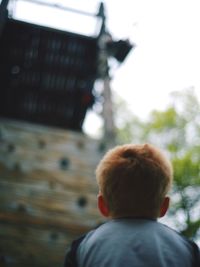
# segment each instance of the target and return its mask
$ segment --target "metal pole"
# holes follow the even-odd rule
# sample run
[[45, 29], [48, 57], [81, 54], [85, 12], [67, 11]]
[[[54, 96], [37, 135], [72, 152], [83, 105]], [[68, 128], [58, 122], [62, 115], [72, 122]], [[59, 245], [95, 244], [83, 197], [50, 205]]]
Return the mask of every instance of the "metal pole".
[[106, 20], [105, 16], [103, 3], [101, 3], [100, 6], [98, 15], [102, 18], [102, 24], [100, 32], [98, 41], [99, 49], [99, 65], [98, 67], [99, 71], [99, 75], [102, 80], [103, 84], [103, 109], [102, 114], [104, 121], [104, 141], [106, 145], [106, 147], [111, 147], [115, 145], [116, 141], [116, 136], [114, 123], [113, 112], [112, 97], [112, 93], [110, 85], [110, 81], [108, 63], [108, 56], [106, 46], [107, 41], [111, 38], [111, 35], [106, 32], [106, 28], [105, 24]]
[[10, 0], [2, 0], [1, 4], [0, 5], [0, 37], [3, 30], [3, 28], [5, 24], [6, 20], [8, 17], [8, 12], [7, 8], [9, 1]]

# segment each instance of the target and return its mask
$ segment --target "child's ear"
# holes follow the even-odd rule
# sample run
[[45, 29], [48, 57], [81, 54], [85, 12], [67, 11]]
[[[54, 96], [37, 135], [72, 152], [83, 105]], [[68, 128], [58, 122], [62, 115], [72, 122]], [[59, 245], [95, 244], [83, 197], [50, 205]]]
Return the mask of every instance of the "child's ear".
[[163, 217], [166, 213], [169, 207], [170, 199], [169, 197], [165, 197], [161, 205], [160, 209], [160, 213], [159, 217]]
[[103, 216], [108, 217], [109, 217], [109, 210], [101, 193], [98, 195], [98, 206], [99, 210]]

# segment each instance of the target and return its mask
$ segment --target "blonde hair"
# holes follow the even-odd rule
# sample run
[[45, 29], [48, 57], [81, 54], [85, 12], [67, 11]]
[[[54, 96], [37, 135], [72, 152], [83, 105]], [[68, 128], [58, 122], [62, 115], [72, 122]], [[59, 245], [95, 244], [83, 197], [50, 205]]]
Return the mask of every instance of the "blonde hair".
[[173, 172], [171, 163], [159, 149], [149, 144], [139, 145], [128, 144], [126, 145], [118, 146], [107, 152], [97, 167], [96, 172], [96, 176], [100, 191], [103, 196], [111, 214], [113, 217], [130, 216], [150, 217], [157, 218], [159, 215], [160, 206], [163, 200], [170, 188], [172, 182]]

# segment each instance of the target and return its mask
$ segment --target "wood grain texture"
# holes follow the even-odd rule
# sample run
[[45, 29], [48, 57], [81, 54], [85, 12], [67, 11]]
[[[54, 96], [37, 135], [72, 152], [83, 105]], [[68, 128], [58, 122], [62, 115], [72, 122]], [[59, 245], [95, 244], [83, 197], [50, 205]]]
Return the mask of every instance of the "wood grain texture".
[[1, 242], [0, 247], [2, 258], [1, 256], [0, 266], [41, 266], [45, 267], [50, 266], [62, 266], [62, 264], [59, 265], [58, 263], [63, 261], [63, 256], [65, 253], [65, 248], [70, 245], [71, 241], [77, 236], [70, 232], [58, 229], [53, 228], [49, 226], [45, 226], [45, 228], [40, 226], [24, 225], [22, 224], [18, 225], [10, 223], [11, 224], [0, 223], [0, 234]]
[[95, 178], [95, 169], [103, 154], [101, 142], [90, 138], [80, 133], [14, 121], [0, 119], [0, 266], [12, 266], [16, 267], [21, 266], [54, 267], [61, 266], [64, 258], [65, 250], [74, 238], [88, 231], [104, 221], [97, 210], [96, 201], [98, 190]]

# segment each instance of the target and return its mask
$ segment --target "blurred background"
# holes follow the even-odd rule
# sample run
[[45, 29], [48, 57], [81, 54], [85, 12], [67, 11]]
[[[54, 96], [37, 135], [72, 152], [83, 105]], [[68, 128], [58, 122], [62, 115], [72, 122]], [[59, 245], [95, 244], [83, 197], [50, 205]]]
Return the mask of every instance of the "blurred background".
[[149, 142], [161, 147], [172, 161], [174, 168], [174, 186], [171, 192], [171, 209], [162, 221], [200, 244], [200, 89], [199, 71], [200, 67], [199, 37], [200, 25], [198, 1], [166, 1], [117, 1], [109, 0], [102, 2], [91, 0], [74, 1], [66, 0], [0, 0], [0, 15], [0, 266], [58, 266], [62, 265], [66, 249], [74, 238], [96, 226], [103, 221], [96, 208], [96, 195], [98, 191], [94, 175], [96, 165], [107, 149], [116, 144]]

